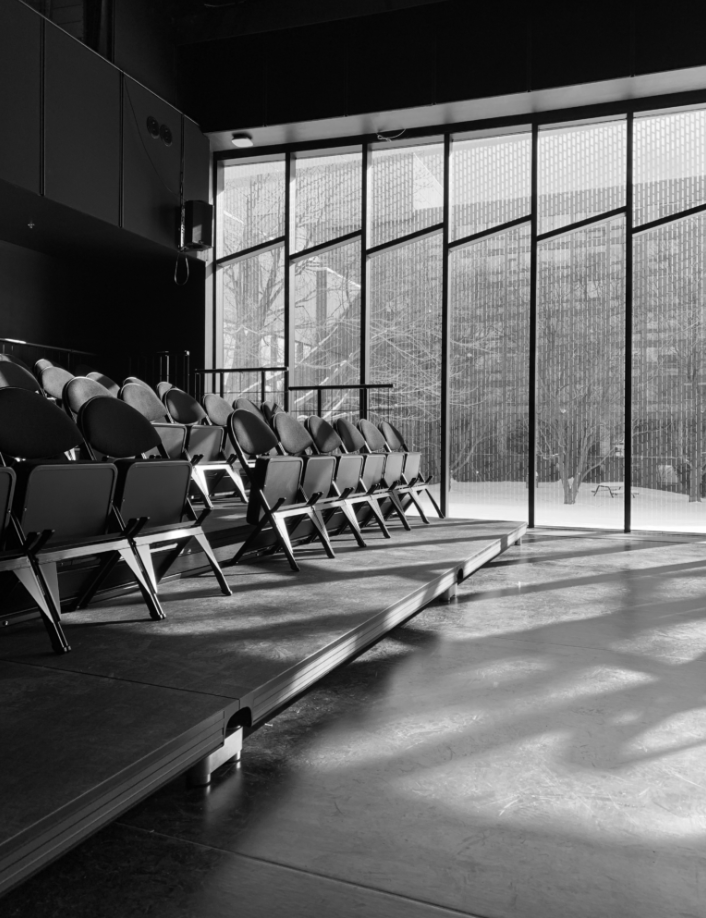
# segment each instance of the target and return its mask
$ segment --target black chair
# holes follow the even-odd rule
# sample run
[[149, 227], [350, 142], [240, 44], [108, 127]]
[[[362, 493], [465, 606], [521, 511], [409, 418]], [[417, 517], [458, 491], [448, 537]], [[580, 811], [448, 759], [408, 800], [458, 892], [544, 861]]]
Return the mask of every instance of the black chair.
[[[407, 481], [407, 489], [410, 495], [424, 494], [431, 502], [439, 518], [443, 519], [444, 515], [428, 486], [432, 476], [424, 477], [421, 473], [421, 453], [414, 452], [409, 450], [400, 432], [389, 422], [383, 421], [377, 426], [385, 441], [386, 448], [392, 452], [401, 452], [405, 454], [404, 475]], [[427, 521], [418, 503], [415, 501], [418, 510], [425, 521]]]
[[5, 362], [12, 363], [30, 372], [31, 372], [30, 367], [20, 358], [12, 354], [4, 353], [0, 353], [0, 362]]
[[[60, 615], [53, 598], [45, 584], [36, 559], [23, 548], [9, 546], [10, 538], [14, 533], [12, 528], [11, 509], [15, 490], [16, 478], [14, 471], [6, 467], [0, 467], [0, 573], [9, 573], [13, 575], [16, 582], [20, 583], [34, 601], [40, 612], [54, 650], [59, 654], [69, 651], [70, 647], [61, 626]], [[15, 541], [20, 543], [16, 536]]]
[[[177, 541], [177, 546], [170, 553], [161, 570], [162, 577], [193, 537], [207, 558], [223, 594], [232, 594], [200, 523], [206, 514], [197, 519], [188, 499], [192, 464], [187, 460], [168, 458], [158, 433], [150, 422], [126, 403], [116, 399], [96, 397], [85, 403], [79, 410], [78, 425], [90, 449], [110, 458], [118, 468], [118, 478], [114, 500], [118, 524], [140, 558], [149, 575], [154, 592], [158, 593], [158, 582], [151, 554], [151, 546]], [[157, 452], [160, 458], [144, 459], [149, 452]], [[137, 520], [143, 521], [139, 531], [134, 528]], [[95, 581], [92, 586], [94, 592], [101, 584]], [[185, 514], [191, 517], [190, 521], [184, 521]], [[110, 572], [106, 568], [103, 578]]]
[[62, 404], [65, 410], [73, 420], [76, 420], [79, 411], [83, 404], [95, 397], [118, 398], [114, 394], [99, 383], [87, 377], [78, 376], [71, 379], [65, 384], [62, 394]]
[[233, 403], [233, 409], [247, 410], [264, 420], [268, 420], [267, 419], [261, 410], [251, 399], [244, 397], [238, 397]]
[[38, 379], [41, 386], [48, 397], [54, 399], [59, 406], [63, 406], [63, 392], [67, 383], [74, 378], [74, 375], [68, 371], [58, 366], [50, 366], [39, 371]]
[[305, 425], [319, 454], [336, 456], [337, 464], [334, 482], [338, 490], [343, 494], [347, 494], [347, 502], [359, 511], [364, 511], [364, 523], [375, 521], [386, 539], [391, 537], [379, 505], [379, 499], [374, 495], [383, 467], [381, 462], [357, 453], [346, 453], [341, 438], [329, 422], [317, 416], [312, 416], [306, 419]]
[[[313, 440], [304, 425], [286, 412], [278, 412], [273, 417], [273, 429], [279, 440], [280, 447], [285, 454], [302, 458], [304, 465], [303, 477], [300, 485], [305, 501], [318, 492], [321, 496], [316, 505], [316, 510], [322, 517], [324, 524], [335, 533], [349, 528], [360, 547], [366, 547], [353, 506], [348, 501], [348, 497], [357, 489], [358, 481], [352, 486], [347, 488], [342, 492], [336, 483], [337, 462], [336, 457], [317, 454]], [[337, 526], [332, 525], [336, 520], [336, 511], [340, 511], [342, 518]]]
[[[0, 362], [0, 389], [9, 387], [22, 389], [40, 394], [44, 394], [38, 381], [28, 368], [13, 360], [3, 359]], [[5, 359], [9, 355], [0, 355]]]
[[[362, 454], [365, 458], [363, 481], [370, 495], [376, 499], [385, 519], [395, 513], [406, 530], [411, 529], [396, 489], [401, 479], [403, 460], [402, 456], [398, 454], [371, 452], [358, 428], [345, 418], [338, 418], [335, 423], [335, 428], [341, 439], [344, 452]], [[395, 457], [390, 462], [390, 456]]]
[[283, 410], [275, 401], [267, 400], [262, 403], [260, 407], [261, 412], [266, 421], [271, 424], [274, 416]]
[[[164, 615], [142, 563], [125, 534], [110, 531], [114, 516], [113, 497], [118, 478], [118, 469], [112, 462], [70, 462], [65, 456], [83, 443], [81, 433], [73, 421], [44, 397], [18, 388], [0, 389], [0, 454], [5, 465], [14, 459], [17, 487], [12, 507], [13, 523], [23, 552], [32, 559], [50, 604], [52, 618], [58, 623], [60, 619], [60, 602], [57, 565], [63, 561], [71, 561], [89, 556], [101, 556], [103, 565], [113, 566], [118, 558], [125, 561], [137, 583], [153, 619], [162, 619]], [[78, 597], [72, 607], [81, 608], [92, 593], [90, 585]], [[53, 643], [55, 650], [68, 650], [68, 644], [55, 632]]]
[[[238, 563], [247, 553], [271, 550], [268, 544], [263, 549], [261, 536], [268, 524], [275, 539], [275, 548], [283, 550], [292, 570], [299, 571], [291, 539], [298, 531], [301, 537], [313, 536], [321, 541], [327, 555], [331, 558], [335, 557], [326, 529], [315, 508], [321, 495], [316, 493], [303, 503], [301, 486], [304, 464], [302, 458], [270, 454], [278, 448], [277, 437], [264, 421], [248, 410], [237, 409], [230, 416], [228, 422], [232, 440], [238, 451], [240, 460], [249, 470], [251, 486], [246, 519], [254, 528], [231, 562]], [[301, 522], [309, 524], [308, 529], [302, 531]], [[288, 529], [288, 521], [293, 523], [292, 530]]]
[[171, 418], [177, 423], [185, 425], [187, 429], [186, 454], [194, 463], [194, 475], [198, 477], [203, 491], [209, 494], [209, 483], [206, 473], [217, 473], [215, 480], [216, 485], [224, 475], [229, 476], [237, 493], [244, 503], [248, 500], [242, 480], [234, 468], [235, 455], [227, 458], [224, 452], [226, 433], [224, 428], [211, 423], [205, 410], [191, 395], [173, 386], [165, 393], [164, 402]]
[[114, 395], [118, 396], [121, 388], [118, 383], [106, 375], [99, 371], [90, 371], [85, 375], [90, 379], [97, 381], [107, 389]]

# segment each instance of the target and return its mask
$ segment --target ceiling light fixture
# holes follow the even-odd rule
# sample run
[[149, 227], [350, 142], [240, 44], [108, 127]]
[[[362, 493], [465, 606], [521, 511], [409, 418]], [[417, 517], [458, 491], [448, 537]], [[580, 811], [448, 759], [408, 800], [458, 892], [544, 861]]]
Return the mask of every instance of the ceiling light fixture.
[[254, 143], [251, 135], [247, 133], [232, 133], [231, 143], [236, 147], [243, 148], [253, 147]]

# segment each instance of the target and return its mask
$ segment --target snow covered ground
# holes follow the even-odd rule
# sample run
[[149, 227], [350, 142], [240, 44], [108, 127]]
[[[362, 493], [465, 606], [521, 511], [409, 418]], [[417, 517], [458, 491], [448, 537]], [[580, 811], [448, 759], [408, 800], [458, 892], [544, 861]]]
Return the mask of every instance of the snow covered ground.
[[[561, 482], [540, 483], [536, 491], [536, 525], [623, 530], [624, 497], [622, 493], [612, 497], [609, 491], [603, 488], [594, 495], [596, 484], [582, 484], [575, 505], [564, 505]], [[706, 533], [706, 497], [700, 502], [689, 503], [688, 495], [639, 487], [633, 488], [632, 511], [632, 529], [649, 531]], [[527, 490], [523, 482], [453, 482], [450, 493], [450, 516], [460, 518], [527, 520]], [[430, 488], [438, 499], [439, 485]], [[605, 483], [618, 488], [622, 483]]]

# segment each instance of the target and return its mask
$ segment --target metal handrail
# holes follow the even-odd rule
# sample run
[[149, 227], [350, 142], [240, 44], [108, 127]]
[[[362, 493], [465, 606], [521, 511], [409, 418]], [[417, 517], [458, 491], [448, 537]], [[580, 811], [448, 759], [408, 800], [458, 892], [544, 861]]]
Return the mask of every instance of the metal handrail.
[[196, 397], [200, 399], [204, 394], [204, 380], [206, 375], [219, 376], [219, 395], [224, 398], [225, 386], [225, 375], [233, 373], [257, 373], [260, 377], [260, 389], [261, 401], [265, 402], [267, 384], [266, 373], [271, 372], [281, 372], [284, 376], [285, 407], [287, 407], [289, 386], [288, 382], [289, 368], [285, 366], [253, 367], [205, 368], [194, 370], [196, 392]]
[[310, 392], [316, 392], [317, 396], [317, 414], [322, 417], [323, 411], [323, 391], [351, 390], [357, 390], [361, 393], [360, 416], [363, 419], [367, 419], [368, 411], [368, 391], [375, 389], [391, 389], [395, 386], [391, 383], [383, 383], [371, 384], [334, 384], [312, 385], [289, 386], [289, 392], [299, 391]]
[[33, 342], [19, 339], [0, 337], [0, 345], [9, 344], [24, 346], [59, 352], [69, 354], [77, 354], [87, 356], [97, 356], [97, 352], [88, 351], [72, 348]]

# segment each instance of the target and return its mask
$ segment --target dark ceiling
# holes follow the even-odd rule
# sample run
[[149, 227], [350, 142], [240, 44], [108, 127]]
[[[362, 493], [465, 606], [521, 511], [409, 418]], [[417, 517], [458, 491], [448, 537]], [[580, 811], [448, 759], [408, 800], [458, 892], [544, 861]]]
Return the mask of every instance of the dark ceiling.
[[366, 16], [447, 1], [443, 0], [175, 0], [169, 4], [176, 31], [176, 39], [179, 44], [192, 44], [198, 42], [287, 29]]

